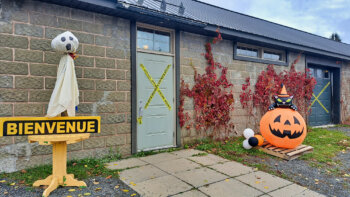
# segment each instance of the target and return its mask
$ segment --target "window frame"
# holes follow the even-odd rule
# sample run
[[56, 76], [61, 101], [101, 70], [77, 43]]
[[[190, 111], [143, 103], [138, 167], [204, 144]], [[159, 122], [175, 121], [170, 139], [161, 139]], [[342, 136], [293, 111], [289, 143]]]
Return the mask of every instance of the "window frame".
[[[238, 42], [234, 42], [234, 45], [233, 58], [236, 60], [248, 61], [262, 63], [267, 64], [271, 64], [284, 66], [288, 66], [289, 64], [288, 56], [288, 52], [287, 50], [283, 50], [275, 49], [268, 47], [264, 47], [256, 45], [249, 44]], [[247, 56], [239, 55], [237, 53], [237, 47], [244, 47], [258, 50], [258, 57]], [[274, 53], [281, 53], [282, 57], [282, 61], [277, 60], [265, 59], [263, 58], [264, 54], [264, 51], [268, 51]]]
[[[174, 30], [157, 26], [149, 25], [150, 24], [138, 23], [137, 21], [136, 26], [137, 24], [136, 31], [136, 51], [138, 52], [142, 52], [156, 54], [166, 55], [170, 56], [174, 56], [175, 54], [175, 34]], [[147, 29], [153, 31], [157, 31], [167, 33], [171, 34], [170, 35], [170, 51], [168, 52], [164, 52], [152, 50], [147, 49], [137, 48], [138, 42], [137, 31], [138, 33], [138, 28]]]

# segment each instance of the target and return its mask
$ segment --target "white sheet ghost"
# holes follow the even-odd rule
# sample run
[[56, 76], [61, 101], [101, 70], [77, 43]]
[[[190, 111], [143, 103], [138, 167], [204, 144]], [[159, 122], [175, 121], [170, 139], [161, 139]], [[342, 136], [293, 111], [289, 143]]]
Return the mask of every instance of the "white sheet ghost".
[[75, 116], [75, 108], [79, 103], [79, 93], [77, 81], [75, 71], [74, 59], [73, 58], [76, 51], [79, 45], [78, 40], [71, 32], [67, 31], [62, 33], [57, 36], [52, 40], [51, 45], [53, 49], [60, 52], [64, 52], [64, 55], [61, 57], [57, 73], [57, 78], [56, 82], [55, 87], [51, 96], [47, 112], [47, 117], [54, 117], [67, 110], [68, 116]]

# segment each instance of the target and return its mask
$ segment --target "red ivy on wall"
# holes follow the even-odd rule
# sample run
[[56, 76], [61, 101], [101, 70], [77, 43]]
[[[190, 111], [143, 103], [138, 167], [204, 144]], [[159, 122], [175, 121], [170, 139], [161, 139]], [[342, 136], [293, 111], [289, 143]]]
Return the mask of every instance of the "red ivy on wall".
[[[226, 137], [229, 130], [233, 125], [229, 123], [231, 119], [230, 113], [233, 109], [233, 104], [234, 102], [232, 90], [226, 90], [234, 85], [227, 80], [227, 67], [222, 66], [221, 63], [215, 61], [212, 52], [212, 45], [222, 40], [221, 33], [217, 30], [217, 36], [213, 39], [205, 44], [206, 53], [204, 55], [208, 65], [207, 66], [204, 74], [198, 74], [195, 68], [194, 81], [194, 85], [191, 89], [183, 80], [181, 81], [179, 114], [180, 124], [181, 128], [187, 123], [186, 128], [189, 129], [193, 125], [197, 131], [206, 131], [205, 134], [207, 133], [207, 129], [213, 128], [212, 132], [208, 136], [215, 138], [219, 138]], [[184, 96], [191, 98], [193, 98], [195, 115], [193, 124], [189, 123], [189, 118], [188, 114], [184, 114]], [[225, 128], [226, 133], [222, 133], [222, 128]], [[217, 71], [221, 72], [220, 76], [217, 75]]]
[[259, 76], [255, 85], [255, 89], [254, 93], [250, 88], [250, 78], [246, 78], [246, 83], [242, 85], [242, 90], [240, 96], [240, 100], [242, 107], [246, 109], [251, 112], [252, 111], [250, 108], [254, 107], [259, 109], [262, 114], [266, 112], [268, 107], [273, 100], [273, 95], [279, 94], [280, 88], [280, 84], [285, 83], [288, 94], [294, 96], [293, 103], [298, 107], [298, 111], [305, 117], [309, 113], [308, 108], [310, 101], [312, 97], [313, 90], [316, 84], [316, 80], [312, 77], [310, 77], [308, 68], [305, 72], [297, 72], [295, 69], [295, 64], [297, 64], [300, 58], [300, 54], [293, 62], [291, 66], [289, 71], [285, 70], [285, 71], [277, 74], [275, 70], [273, 65], [268, 65], [267, 69], [261, 72]]

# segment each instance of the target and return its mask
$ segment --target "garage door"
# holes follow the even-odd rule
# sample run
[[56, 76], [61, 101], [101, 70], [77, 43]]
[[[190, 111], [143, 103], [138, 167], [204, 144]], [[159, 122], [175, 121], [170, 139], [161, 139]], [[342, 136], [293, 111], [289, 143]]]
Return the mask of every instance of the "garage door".
[[311, 113], [308, 120], [310, 126], [315, 126], [331, 124], [332, 122], [332, 115], [331, 117], [332, 111], [331, 107], [332, 105], [331, 101], [332, 95], [332, 89], [331, 74], [332, 74], [330, 70], [322, 67], [309, 67], [310, 71], [312, 75], [316, 79], [317, 83], [314, 89], [313, 94], [311, 101], [311, 106], [310, 104], [309, 110], [311, 110]]

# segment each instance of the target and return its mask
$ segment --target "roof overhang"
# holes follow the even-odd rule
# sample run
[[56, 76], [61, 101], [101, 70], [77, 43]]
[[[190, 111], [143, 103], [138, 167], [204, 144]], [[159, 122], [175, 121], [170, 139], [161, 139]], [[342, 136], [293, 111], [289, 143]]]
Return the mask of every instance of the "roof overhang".
[[[56, 4], [93, 12], [109, 15], [120, 17], [133, 20], [140, 22], [183, 30], [194, 33], [213, 36], [217, 28], [217, 26], [169, 14], [144, 8], [143, 7], [126, 4], [122, 2], [106, 0], [43, 0], [41, 1], [50, 2]], [[345, 60], [350, 60], [350, 56], [347, 56], [318, 49], [286, 42], [248, 33], [226, 28], [219, 28], [224, 38], [249, 40], [250, 41], [258, 42], [266, 45], [275, 46], [300, 52], [307, 54], [327, 56], [327, 57]]]

